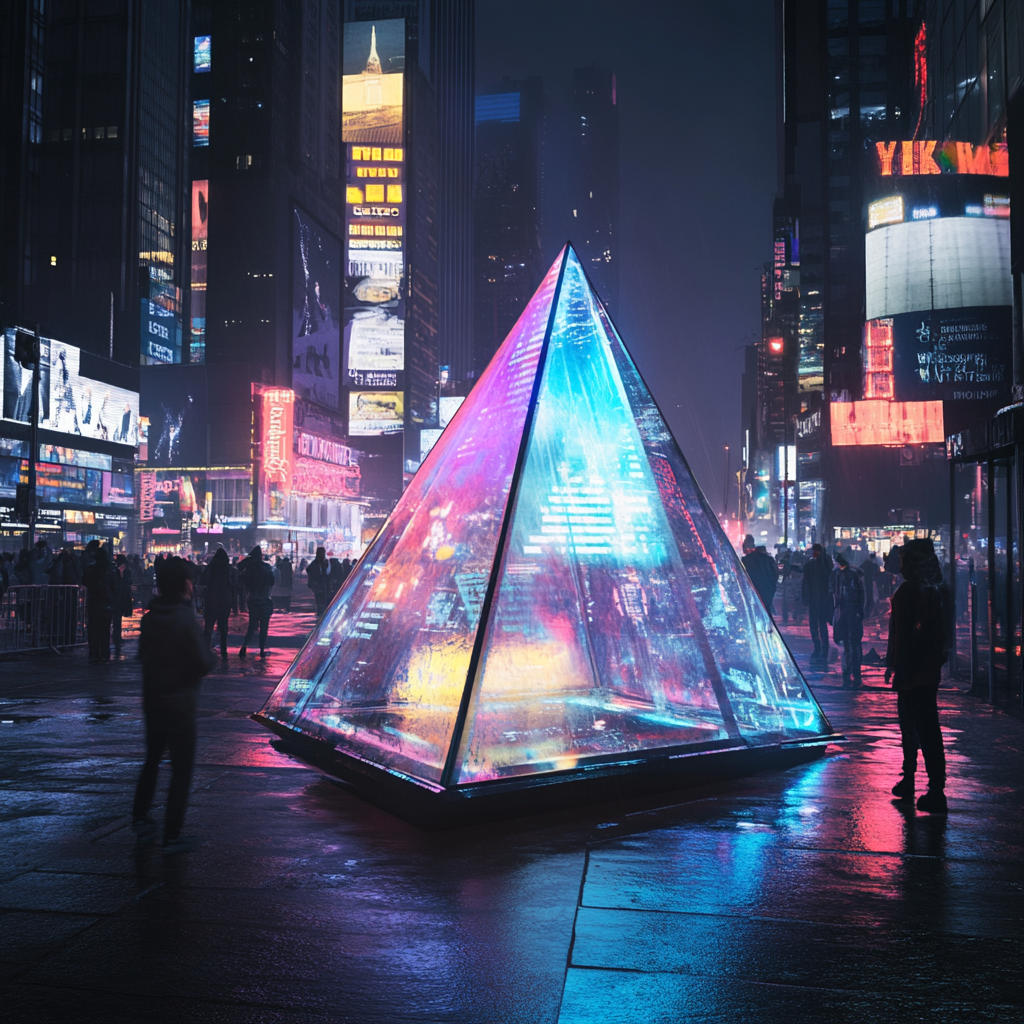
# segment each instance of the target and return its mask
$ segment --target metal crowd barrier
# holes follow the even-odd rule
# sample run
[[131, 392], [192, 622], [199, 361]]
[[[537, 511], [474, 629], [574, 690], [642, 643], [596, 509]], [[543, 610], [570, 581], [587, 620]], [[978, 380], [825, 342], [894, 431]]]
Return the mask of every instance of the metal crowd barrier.
[[66, 648], [86, 643], [86, 589], [72, 585], [16, 585], [9, 588], [0, 600], [0, 653]]

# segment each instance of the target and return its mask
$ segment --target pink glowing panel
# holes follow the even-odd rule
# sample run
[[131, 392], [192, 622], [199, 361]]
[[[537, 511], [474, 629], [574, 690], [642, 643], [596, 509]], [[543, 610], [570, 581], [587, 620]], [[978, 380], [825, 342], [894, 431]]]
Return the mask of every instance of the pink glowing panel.
[[320, 626], [273, 694], [263, 713], [354, 755], [433, 783], [440, 780], [464, 688], [485, 592], [489, 580], [561, 261], [557, 261], [478, 383], [433, 448], [379, 534], [340, 591]]

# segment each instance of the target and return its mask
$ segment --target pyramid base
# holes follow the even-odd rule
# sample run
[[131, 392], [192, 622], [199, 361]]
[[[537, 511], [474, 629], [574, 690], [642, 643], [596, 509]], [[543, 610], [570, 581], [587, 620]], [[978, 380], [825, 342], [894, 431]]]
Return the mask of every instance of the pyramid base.
[[259, 713], [250, 717], [280, 737], [271, 743], [278, 750], [342, 783], [366, 800], [424, 829], [433, 830], [542, 813], [563, 808], [595, 805], [718, 782], [771, 770], [782, 770], [822, 758], [828, 745], [844, 738], [837, 734], [753, 747], [743, 745], [692, 752], [657, 751], [632, 760], [484, 782], [444, 789], [342, 752], [323, 741], [306, 735]]

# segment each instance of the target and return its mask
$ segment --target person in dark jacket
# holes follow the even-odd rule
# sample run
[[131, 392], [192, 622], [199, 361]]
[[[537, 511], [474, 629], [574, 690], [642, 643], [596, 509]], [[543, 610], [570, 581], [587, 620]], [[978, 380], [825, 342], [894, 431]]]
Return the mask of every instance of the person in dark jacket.
[[859, 566], [864, 578], [865, 598], [865, 605], [864, 618], [870, 618], [874, 610], [875, 605], [876, 583], [883, 569], [878, 563], [875, 552], [871, 552], [868, 556]]
[[845, 555], [838, 555], [832, 575], [832, 595], [834, 608], [833, 625], [833, 639], [843, 645], [842, 667], [844, 688], [857, 688], [861, 686], [862, 647], [865, 594], [863, 578], [860, 570], [852, 566]]
[[932, 813], [947, 813], [945, 793], [946, 766], [937, 705], [937, 696], [942, 666], [947, 660], [953, 628], [952, 597], [949, 586], [944, 582], [932, 539], [914, 539], [906, 542], [900, 553], [900, 573], [904, 581], [892, 596], [885, 679], [897, 691], [897, 708], [903, 753], [903, 775], [891, 792], [901, 799], [914, 799], [918, 750], [922, 751], [928, 778], [928, 791], [917, 800], [917, 809]]
[[803, 564], [803, 579], [801, 587], [801, 600], [808, 607], [810, 632], [814, 647], [811, 659], [812, 665], [825, 669], [829, 659], [829, 644], [828, 623], [832, 616], [832, 606], [830, 582], [833, 565], [831, 558], [820, 544], [813, 544], [811, 551], [811, 558]]
[[260, 657], [266, 657], [266, 642], [273, 605], [271, 593], [275, 581], [273, 570], [263, 559], [261, 546], [256, 546], [245, 561], [242, 576], [248, 596], [248, 605], [249, 617], [246, 635], [239, 650], [239, 657], [246, 657], [248, 644], [258, 629], [260, 646]]
[[743, 542], [743, 556], [741, 560], [754, 586], [770, 614], [778, 580], [778, 570], [776, 562], [763, 547], [759, 548], [755, 545], [753, 536], [748, 533]]
[[97, 548], [94, 559], [83, 569], [82, 582], [87, 591], [86, 608], [86, 621], [90, 664], [108, 663], [110, 659], [110, 645], [113, 611], [117, 585], [115, 568], [109, 562], [107, 547]]
[[316, 612], [318, 621], [322, 616], [343, 581], [342, 567], [336, 558], [327, 558], [325, 547], [318, 547], [315, 558], [306, 568], [308, 588], [312, 591], [316, 604]]
[[209, 564], [203, 570], [200, 582], [205, 589], [204, 630], [205, 641], [209, 647], [214, 628], [218, 629], [220, 641], [220, 651], [222, 659], [227, 659], [227, 646], [228, 626], [232, 595], [237, 581], [233, 578], [237, 572], [231, 564], [226, 551], [221, 547], [216, 551]]
[[122, 635], [122, 623], [125, 616], [131, 618], [133, 610], [133, 602], [132, 593], [133, 575], [128, 563], [127, 556], [122, 553], [116, 556], [115, 565], [117, 576], [115, 580], [115, 593], [112, 612], [112, 629], [115, 657], [120, 657], [123, 640]]
[[197, 699], [201, 680], [213, 666], [214, 658], [203, 638], [191, 606], [191, 585], [184, 560], [174, 557], [163, 561], [157, 576], [158, 595], [141, 621], [139, 651], [143, 669], [143, 702], [146, 732], [146, 758], [137, 783], [132, 811], [134, 831], [142, 843], [151, 840], [156, 831], [156, 824], [149, 815], [153, 800], [159, 767], [165, 749], [169, 751], [173, 769], [165, 814], [163, 850], [166, 855], [197, 849], [198, 840], [181, 834], [195, 756]]

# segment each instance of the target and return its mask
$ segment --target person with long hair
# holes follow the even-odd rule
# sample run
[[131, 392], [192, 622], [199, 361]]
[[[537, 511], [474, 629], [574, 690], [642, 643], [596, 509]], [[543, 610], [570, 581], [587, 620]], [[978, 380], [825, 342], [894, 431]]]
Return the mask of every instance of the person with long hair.
[[221, 546], [213, 556], [210, 562], [203, 570], [199, 583], [205, 588], [204, 623], [204, 634], [207, 645], [211, 642], [214, 629], [218, 628], [220, 643], [220, 651], [222, 659], [226, 659], [228, 655], [227, 648], [228, 624], [235, 581], [232, 577], [234, 571], [226, 551]]

